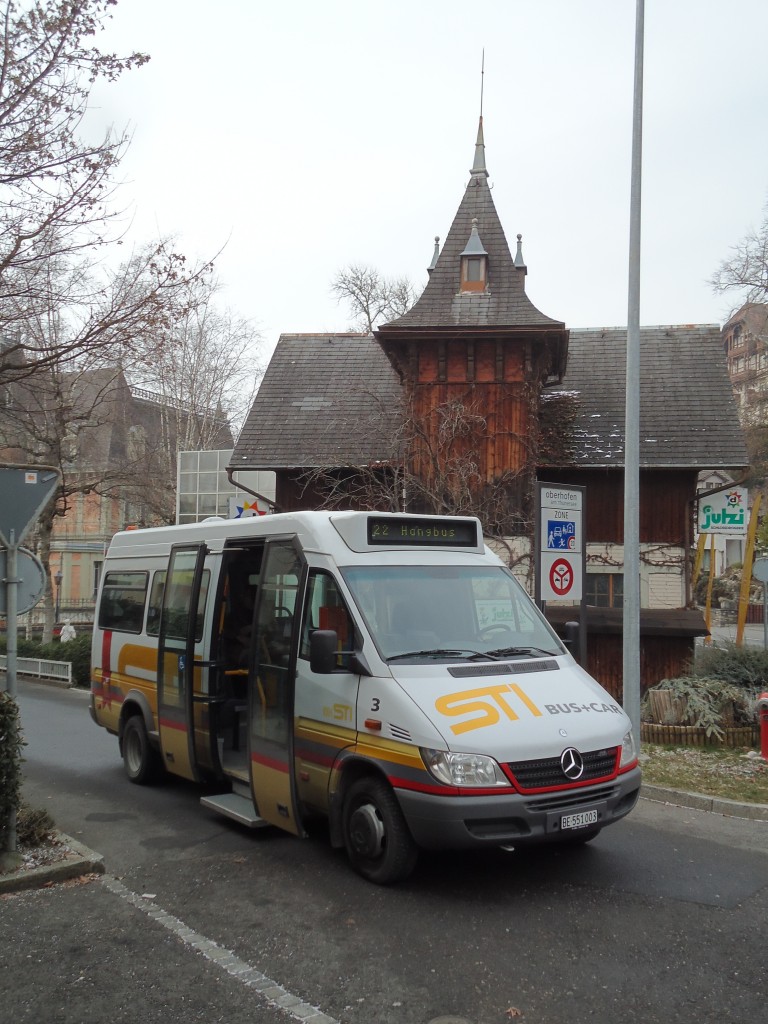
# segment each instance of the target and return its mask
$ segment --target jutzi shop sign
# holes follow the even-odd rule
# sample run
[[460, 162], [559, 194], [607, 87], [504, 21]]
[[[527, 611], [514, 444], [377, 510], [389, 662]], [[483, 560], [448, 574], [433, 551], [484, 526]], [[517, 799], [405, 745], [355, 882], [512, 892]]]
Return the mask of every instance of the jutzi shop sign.
[[723, 534], [743, 536], [747, 533], [748, 515], [748, 493], [747, 488], [735, 486], [698, 500], [698, 532], [706, 534]]

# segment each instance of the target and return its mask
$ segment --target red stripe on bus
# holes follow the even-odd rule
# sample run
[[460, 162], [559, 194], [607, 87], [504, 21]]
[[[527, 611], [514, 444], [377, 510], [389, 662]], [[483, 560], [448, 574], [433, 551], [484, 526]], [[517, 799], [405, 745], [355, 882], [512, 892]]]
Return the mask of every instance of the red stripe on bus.
[[180, 731], [185, 733], [188, 731], [185, 723], [165, 718], [160, 718], [159, 721], [161, 727]]
[[251, 761], [256, 763], [263, 767], [265, 767], [288, 774], [288, 765], [287, 761], [280, 761], [260, 754], [252, 753], [251, 757]]
[[102, 684], [109, 684], [111, 677], [111, 658], [112, 630], [104, 630], [102, 636], [102, 652], [101, 656], [102, 670]]

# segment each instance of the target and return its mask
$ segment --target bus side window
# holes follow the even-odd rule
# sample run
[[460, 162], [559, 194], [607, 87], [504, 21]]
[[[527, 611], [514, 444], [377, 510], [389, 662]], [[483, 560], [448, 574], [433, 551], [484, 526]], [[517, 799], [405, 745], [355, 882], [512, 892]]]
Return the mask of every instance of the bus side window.
[[100, 629], [139, 634], [142, 628], [148, 581], [148, 573], [144, 571], [113, 571], [106, 573], [100, 603], [98, 625]]
[[[302, 629], [300, 657], [309, 660], [310, 638], [315, 629], [333, 630], [337, 633], [339, 651], [350, 652], [354, 640], [355, 632], [353, 622], [333, 577], [327, 573], [313, 571], [310, 575]], [[340, 654], [337, 660], [338, 668], [348, 669], [349, 655]]]
[[146, 631], [148, 635], [156, 636], [159, 632], [160, 618], [163, 594], [165, 585], [166, 573], [165, 569], [154, 573], [150, 595], [147, 619]]

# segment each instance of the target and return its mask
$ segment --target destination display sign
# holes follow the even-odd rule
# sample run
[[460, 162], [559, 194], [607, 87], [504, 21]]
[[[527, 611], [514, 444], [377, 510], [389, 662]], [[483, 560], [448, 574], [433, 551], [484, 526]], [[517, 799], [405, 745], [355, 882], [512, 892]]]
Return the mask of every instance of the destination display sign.
[[367, 521], [367, 539], [369, 545], [428, 547], [466, 547], [477, 548], [479, 541], [476, 521], [471, 520], [459, 520], [448, 518], [399, 517], [398, 518], [370, 516]]

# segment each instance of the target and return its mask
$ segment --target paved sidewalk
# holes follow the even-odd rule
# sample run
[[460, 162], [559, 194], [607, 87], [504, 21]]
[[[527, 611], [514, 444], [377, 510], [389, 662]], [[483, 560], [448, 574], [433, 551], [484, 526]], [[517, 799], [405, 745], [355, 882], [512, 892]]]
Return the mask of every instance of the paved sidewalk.
[[215, 1021], [236, 1024], [336, 1024], [333, 1019], [284, 992], [280, 986], [226, 950], [192, 931], [154, 905], [149, 895], [130, 893], [117, 879], [92, 874], [54, 886], [1, 896], [0, 987], [0, 1020], [17, 1024], [138, 1024], [211, 1024]]
[[[764, 647], [764, 626], [760, 624], [748, 624], [744, 626], [743, 641], [745, 646]], [[711, 635], [713, 643], [724, 642], [736, 642], [737, 625], [733, 623], [728, 625], [711, 627]], [[704, 637], [696, 640], [697, 645], [702, 644]]]

